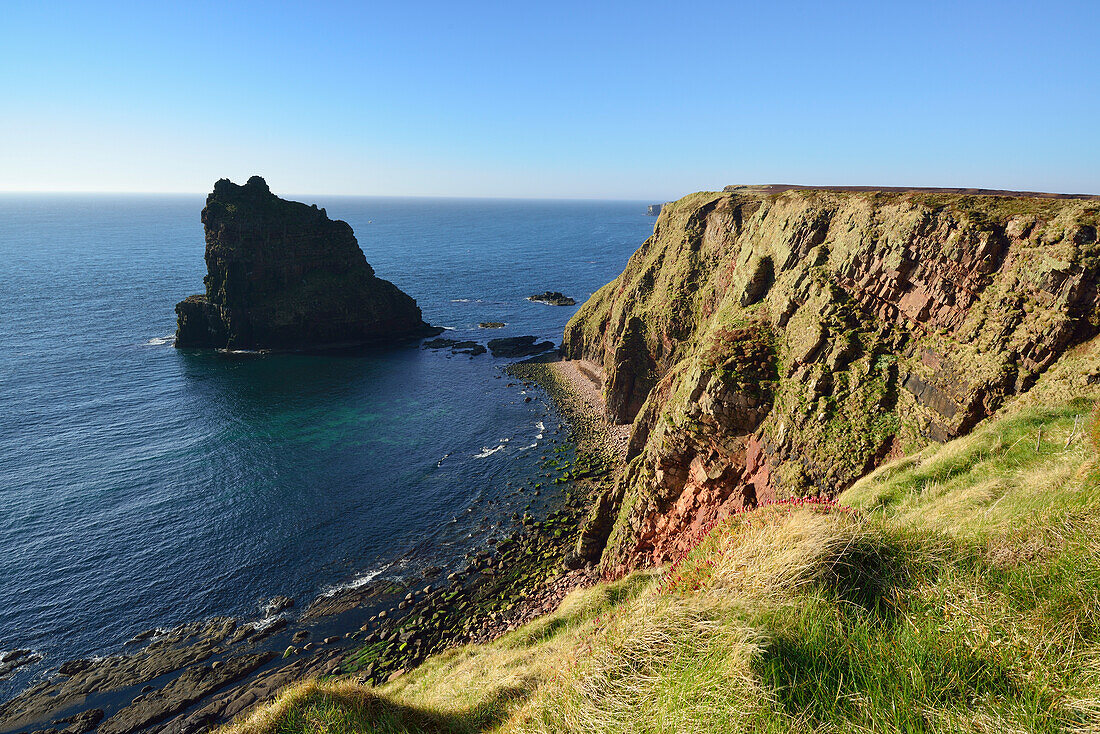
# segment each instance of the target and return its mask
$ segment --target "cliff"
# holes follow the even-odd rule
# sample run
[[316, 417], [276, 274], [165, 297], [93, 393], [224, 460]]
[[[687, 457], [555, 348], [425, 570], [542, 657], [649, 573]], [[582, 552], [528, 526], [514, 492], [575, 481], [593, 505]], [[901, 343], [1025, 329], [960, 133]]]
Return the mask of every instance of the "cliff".
[[263, 179], [255, 175], [242, 187], [226, 179], [218, 180], [202, 212], [206, 246], [205, 294], [191, 296], [177, 304], [176, 347], [209, 347], [243, 349], [291, 349], [362, 344], [432, 334], [414, 300], [388, 281], [376, 278], [347, 222], [329, 219], [324, 209], [275, 197]]
[[566, 357], [593, 361], [604, 369], [606, 403], [615, 421], [633, 424], [627, 466], [615, 489], [599, 502], [581, 541], [603, 551], [602, 567], [608, 575], [674, 558], [698, 530], [745, 507], [786, 497], [839, 493], [888, 458], [964, 434], [1015, 396], [1024, 392], [1072, 346], [1098, 332], [1099, 200], [924, 191], [804, 190], [781, 187], [730, 187], [726, 192], [693, 194], [664, 207], [651, 237], [636, 252], [619, 278], [596, 292], [567, 325], [563, 346]]

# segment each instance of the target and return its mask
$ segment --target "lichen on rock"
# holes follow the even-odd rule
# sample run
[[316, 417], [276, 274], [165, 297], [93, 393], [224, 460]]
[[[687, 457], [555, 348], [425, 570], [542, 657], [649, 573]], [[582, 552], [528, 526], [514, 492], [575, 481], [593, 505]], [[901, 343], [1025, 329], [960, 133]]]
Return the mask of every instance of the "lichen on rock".
[[633, 256], [621, 276], [594, 294], [567, 325], [562, 348], [566, 358], [591, 360], [604, 368], [606, 402], [613, 419], [633, 425], [627, 466], [604, 511], [616, 516], [602, 560], [606, 574], [671, 558], [691, 531], [746, 505], [783, 496], [838, 493], [892, 454], [963, 434], [1031, 386], [1067, 349], [1098, 332], [1099, 201], [1088, 198], [1049, 198], [910, 191], [781, 190], [740, 187], [725, 192], [693, 194], [664, 207], [651, 236]]
[[324, 209], [275, 197], [262, 177], [254, 176], [242, 187], [226, 179], [217, 181], [202, 213], [206, 244], [205, 293], [188, 297], [177, 305], [176, 347], [247, 349], [295, 349], [358, 345], [439, 333], [426, 324], [415, 301], [391, 283], [377, 277], [361, 251], [350, 226], [344, 221], [330, 219]]

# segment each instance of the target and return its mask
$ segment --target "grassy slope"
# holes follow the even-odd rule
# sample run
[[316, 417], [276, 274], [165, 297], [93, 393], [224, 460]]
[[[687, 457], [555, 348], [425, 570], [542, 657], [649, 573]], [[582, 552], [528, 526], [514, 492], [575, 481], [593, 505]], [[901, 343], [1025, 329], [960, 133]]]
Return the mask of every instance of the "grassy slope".
[[700, 731], [990, 731], [1100, 731], [1100, 469], [1093, 401], [1080, 398], [1049, 406], [1024, 405], [961, 439], [893, 462], [855, 484], [836, 505], [780, 504], [735, 516], [714, 528], [691, 553], [672, 566], [572, 594], [557, 612], [487, 645], [455, 649], [376, 689], [346, 679], [303, 683], [233, 728], [231, 732], [456, 731]]

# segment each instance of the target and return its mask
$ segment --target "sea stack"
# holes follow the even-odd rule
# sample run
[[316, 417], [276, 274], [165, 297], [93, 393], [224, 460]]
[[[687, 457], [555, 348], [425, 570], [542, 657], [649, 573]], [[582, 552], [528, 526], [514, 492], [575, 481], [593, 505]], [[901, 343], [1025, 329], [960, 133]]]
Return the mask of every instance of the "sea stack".
[[433, 334], [439, 332], [425, 323], [415, 300], [386, 280], [379, 279], [361, 251], [351, 228], [345, 221], [331, 220], [324, 209], [275, 197], [262, 177], [254, 176], [242, 187], [226, 179], [217, 181], [202, 213], [206, 245], [205, 294], [193, 295], [177, 304], [177, 348], [275, 349], [280, 350], [336, 347], [389, 342]]

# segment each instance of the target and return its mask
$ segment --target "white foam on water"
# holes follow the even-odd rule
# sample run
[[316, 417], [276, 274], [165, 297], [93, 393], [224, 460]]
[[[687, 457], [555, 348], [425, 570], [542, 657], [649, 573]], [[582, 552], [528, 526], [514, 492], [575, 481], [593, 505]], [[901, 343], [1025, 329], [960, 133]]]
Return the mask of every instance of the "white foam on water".
[[249, 624], [257, 632], [262, 631], [286, 616], [283, 612], [279, 614], [270, 616]]
[[330, 597], [342, 591], [360, 588], [370, 583], [380, 576], [393, 564], [388, 564], [379, 568], [364, 573], [358, 576], [346, 583], [333, 586], [328, 588], [321, 592], [320, 597]]
[[145, 345], [158, 346], [168, 345], [174, 343], [175, 337], [173, 333], [166, 336], [153, 338], [144, 343]]
[[471, 302], [471, 299], [451, 299], [452, 304], [453, 303], [467, 303]]
[[14, 657], [10, 660], [4, 660], [5, 656], [15, 652], [15, 650], [4, 651], [0, 650], [0, 676], [5, 676], [27, 666], [33, 665], [41, 661], [46, 657], [45, 654], [35, 650], [29, 650], [27, 654], [18, 657]]
[[538, 432], [536, 436], [536, 440], [541, 440], [544, 436], [545, 426], [543, 422], [539, 421], [536, 425]]
[[474, 458], [486, 458], [491, 455], [498, 452], [503, 449], [510, 440], [509, 438], [500, 439], [499, 445], [493, 448], [485, 447], [482, 448], [482, 452], [474, 455]]

